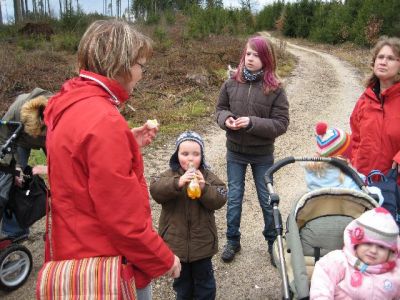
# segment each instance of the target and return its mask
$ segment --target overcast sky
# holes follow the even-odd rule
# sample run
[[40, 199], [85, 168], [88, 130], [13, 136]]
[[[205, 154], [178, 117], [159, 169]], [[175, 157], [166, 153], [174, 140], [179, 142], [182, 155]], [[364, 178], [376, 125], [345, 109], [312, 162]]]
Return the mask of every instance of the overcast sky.
[[[102, 13], [103, 9], [103, 1], [97, 0], [82, 0], [78, 2], [82, 8], [85, 12], [95, 12]], [[7, 20], [13, 19], [14, 10], [13, 7], [13, 0], [0, 0], [2, 7], [3, 19], [6, 23]], [[261, 9], [264, 6], [269, 3], [273, 3], [273, 0], [251, 0], [257, 7], [253, 7], [257, 10]], [[224, 0], [224, 5], [227, 7], [238, 7], [240, 2], [239, 0]], [[58, 14], [59, 2], [58, 0], [50, 0], [50, 5], [53, 10], [55, 10], [55, 13]], [[123, 12], [127, 6], [128, 0], [122, 0], [121, 5]], [[31, 1], [28, 1], [28, 6], [31, 11]], [[73, 1], [73, 5], [75, 5], [77, 1]]]

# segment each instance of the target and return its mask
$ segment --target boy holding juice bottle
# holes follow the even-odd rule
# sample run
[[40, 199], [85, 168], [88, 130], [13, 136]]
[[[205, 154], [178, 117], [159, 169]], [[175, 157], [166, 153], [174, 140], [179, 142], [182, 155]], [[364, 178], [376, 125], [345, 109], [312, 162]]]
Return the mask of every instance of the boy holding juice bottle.
[[154, 200], [162, 205], [162, 209], [159, 224], [159, 233], [172, 250], [181, 259], [182, 269], [180, 277], [174, 280], [173, 287], [177, 295], [177, 299], [215, 299], [216, 293], [216, 286], [211, 259], [218, 251], [218, 238], [214, 215], [214, 211], [222, 207], [226, 202], [227, 191], [226, 186], [218, 177], [209, 170], [204, 158], [204, 142], [200, 135], [192, 131], [186, 131], [180, 135], [176, 141], [176, 147], [169, 163], [170, 168], [151, 180], [150, 192]]

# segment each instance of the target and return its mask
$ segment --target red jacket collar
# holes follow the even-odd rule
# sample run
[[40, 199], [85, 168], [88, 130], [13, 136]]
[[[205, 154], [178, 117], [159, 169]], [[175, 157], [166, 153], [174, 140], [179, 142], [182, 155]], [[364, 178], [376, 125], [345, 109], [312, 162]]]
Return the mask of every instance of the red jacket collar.
[[128, 93], [125, 90], [117, 81], [94, 73], [82, 70], [78, 77], [73, 78], [65, 82], [62, 87], [60, 92], [58, 93], [50, 99], [44, 113], [44, 119], [48, 129], [52, 130], [55, 127], [65, 110], [75, 103], [90, 97], [101, 97], [106, 99], [116, 106], [126, 101], [129, 97]]
[[[392, 97], [396, 95], [400, 95], [400, 82], [393, 84], [391, 87], [382, 92], [381, 96], [384, 97]], [[373, 89], [373, 85], [370, 85], [366, 90], [366, 92], [365, 92], [368, 97], [378, 102], [380, 102], [380, 101], [377, 97]]]
[[90, 80], [95, 82], [105, 90], [111, 97], [112, 102], [117, 106], [126, 101], [129, 97], [129, 95], [121, 85], [115, 80], [95, 73], [83, 70], [81, 70], [79, 74], [80, 77], [84, 80]]

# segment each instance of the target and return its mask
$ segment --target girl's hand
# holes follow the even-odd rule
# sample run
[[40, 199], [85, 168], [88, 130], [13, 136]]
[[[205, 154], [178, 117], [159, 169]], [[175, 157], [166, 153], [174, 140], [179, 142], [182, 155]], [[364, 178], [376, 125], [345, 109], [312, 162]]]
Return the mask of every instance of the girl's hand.
[[180, 189], [181, 188], [190, 182], [196, 175], [196, 173], [191, 170], [187, 170], [179, 179], [178, 185]]
[[249, 126], [250, 122], [250, 118], [248, 117], [240, 117], [236, 119], [236, 126], [239, 128], [247, 128]]
[[201, 190], [203, 190], [205, 186], [205, 180], [203, 175], [198, 169], [195, 174], [199, 183]]
[[225, 121], [225, 126], [230, 129], [233, 130], [237, 130], [241, 128], [239, 127], [237, 127], [236, 120], [232, 117], [228, 117]]
[[131, 131], [140, 147], [144, 147], [150, 144], [154, 139], [159, 129], [158, 126], [154, 127], [148, 125], [150, 124], [145, 123], [144, 125], [140, 127], [132, 128]]

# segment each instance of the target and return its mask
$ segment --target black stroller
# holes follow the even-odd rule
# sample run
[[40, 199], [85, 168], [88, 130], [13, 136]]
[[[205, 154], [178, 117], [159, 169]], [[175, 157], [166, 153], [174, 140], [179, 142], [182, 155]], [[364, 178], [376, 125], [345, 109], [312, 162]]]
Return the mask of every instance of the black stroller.
[[[6, 238], [0, 239], [0, 289], [6, 291], [11, 291], [17, 289], [25, 283], [31, 273], [32, 267], [32, 255], [28, 248], [21, 244], [21, 242], [27, 239], [27, 235], [16, 238]], [[24, 126], [20, 122], [4, 121], [0, 120], [0, 126], [8, 126], [11, 128], [16, 128], [6, 142], [1, 146], [0, 161], [3, 161], [7, 154], [11, 155], [10, 162], [5, 164], [0, 163], [0, 176], [2, 183], [0, 194], [3, 196], [14, 184], [15, 176], [20, 176], [20, 171], [16, 169], [16, 161], [14, 157], [15, 145], [16, 140], [21, 133]]]
[[[273, 207], [274, 220], [277, 237], [273, 250], [273, 258], [281, 274], [282, 280], [282, 299], [308, 299], [310, 282], [315, 263], [319, 258], [329, 252], [343, 247], [343, 233], [346, 226], [354, 219], [358, 217], [364, 212], [378, 206], [377, 196], [369, 193], [363, 181], [353, 169], [343, 160], [331, 157], [301, 157], [297, 158], [288, 157], [277, 162], [266, 172], [265, 177], [267, 188], [270, 194], [270, 200]], [[305, 193], [294, 205], [287, 219], [285, 233], [283, 229], [281, 215], [278, 208], [280, 198], [274, 191], [272, 183], [272, 175], [281, 168], [289, 164], [302, 161], [312, 161], [329, 163], [338, 168], [347, 175], [360, 187], [361, 191], [336, 187], [322, 188]]]

